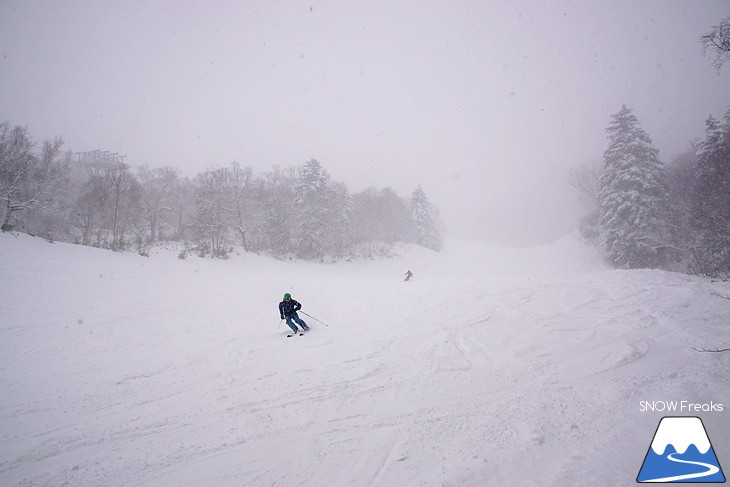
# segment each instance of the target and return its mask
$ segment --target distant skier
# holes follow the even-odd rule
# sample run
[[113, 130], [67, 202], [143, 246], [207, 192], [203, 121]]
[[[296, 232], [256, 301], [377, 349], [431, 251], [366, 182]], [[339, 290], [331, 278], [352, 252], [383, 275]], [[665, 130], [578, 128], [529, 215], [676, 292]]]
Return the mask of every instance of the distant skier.
[[293, 322], [293, 321], [300, 325], [303, 331], [307, 331], [310, 329], [306, 323], [298, 316], [297, 311], [302, 308], [301, 304], [298, 301], [291, 299], [291, 293], [285, 293], [282, 302], [279, 303], [279, 308], [281, 319], [286, 319], [286, 323], [292, 330], [294, 334], [298, 333], [299, 331], [297, 327]]
[[409, 280], [413, 275], [413, 274], [409, 269], [405, 275], [405, 277], [404, 281], [409, 281]]

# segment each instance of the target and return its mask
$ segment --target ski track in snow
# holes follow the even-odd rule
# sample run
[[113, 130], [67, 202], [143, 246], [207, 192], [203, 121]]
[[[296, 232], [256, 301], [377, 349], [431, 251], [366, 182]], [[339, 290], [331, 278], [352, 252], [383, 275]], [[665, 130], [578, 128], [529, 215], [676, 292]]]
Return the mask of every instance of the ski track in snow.
[[[572, 238], [542, 248], [513, 250], [455, 243], [440, 255], [409, 247], [398, 258], [380, 261], [328, 264], [282, 262], [246, 254], [227, 260], [177, 259], [174, 251], [147, 257], [47, 242], [22, 235], [1, 234], [0, 247], [7, 264], [1, 292], [0, 327], [0, 432], [0, 485], [149, 486], [356, 486], [611, 485], [632, 483], [661, 413], [639, 413], [639, 400], [683, 400], [730, 403], [730, 354], [697, 354], [690, 347], [717, 347], [727, 335], [730, 303], [712, 294], [730, 295], [729, 283], [659, 271], [611, 271]], [[313, 330], [305, 336], [287, 339], [275, 306], [287, 290], [328, 327], [302, 316]], [[726, 413], [702, 418], [718, 432], [730, 430]], [[730, 451], [730, 443], [711, 433], [718, 451]], [[409, 267], [416, 275], [406, 284], [398, 278]]]

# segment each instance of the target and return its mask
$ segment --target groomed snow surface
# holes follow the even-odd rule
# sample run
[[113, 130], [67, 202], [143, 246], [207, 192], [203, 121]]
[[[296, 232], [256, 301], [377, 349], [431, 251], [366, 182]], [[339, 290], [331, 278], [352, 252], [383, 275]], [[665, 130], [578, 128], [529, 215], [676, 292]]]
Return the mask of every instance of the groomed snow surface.
[[[240, 252], [226, 261], [177, 256], [180, 250], [158, 248], [148, 257], [66, 244], [15, 234], [1, 234], [0, 340], [0, 486], [536, 486], [633, 485], [662, 415], [701, 416], [721, 465], [730, 464], [730, 353], [698, 353], [691, 348], [730, 347], [730, 283], [662, 271], [609, 269], [594, 252], [572, 236], [544, 247], [513, 250], [450, 241], [442, 254], [404, 245], [394, 258], [331, 264], [285, 261]], [[302, 315], [313, 329], [306, 336], [287, 338], [276, 308], [284, 292], [291, 292], [307, 312], [329, 326]], [[723, 412], [640, 412], [640, 400], [724, 404]], [[409, 283], [401, 279], [408, 268], [415, 274]]]

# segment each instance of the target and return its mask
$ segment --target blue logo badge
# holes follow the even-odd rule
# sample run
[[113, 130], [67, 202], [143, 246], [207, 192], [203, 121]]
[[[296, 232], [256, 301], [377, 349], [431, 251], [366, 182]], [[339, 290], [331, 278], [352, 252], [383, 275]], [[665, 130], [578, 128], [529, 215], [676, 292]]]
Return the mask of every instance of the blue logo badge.
[[726, 480], [700, 417], [664, 417], [660, 421], [637, 478], [637, 482], [667, 483], [672, 482], [687, 482], [722, 483]]

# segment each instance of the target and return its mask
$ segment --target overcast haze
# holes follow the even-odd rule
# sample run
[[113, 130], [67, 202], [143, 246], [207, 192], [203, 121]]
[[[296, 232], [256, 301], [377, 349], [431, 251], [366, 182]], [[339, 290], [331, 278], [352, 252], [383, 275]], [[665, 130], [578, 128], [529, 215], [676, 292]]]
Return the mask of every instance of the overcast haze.
[[0, 1], [0, 120], [26, 126], [37, 141], [60, 134], [71, 151], [104, 150], [121, 153], [132, 166], [177, 166], [187, 176], [234, 161], [260, 172], [317, 158], [334, 179], [345, 182], [353, 193], [368, 186], [391, 187], [405, 197], [419, 182], [440, 209], [450, 235], [523, 245], [552, 239], [574, 228], [579, 212], [577, 196], [567, 184], [568, 168], [600, 158], [607, 145], [604, 129], [623, 103], [632, 108], [666, 163], [689, 146], [689, 140], [704, 135], [704, 120], [711, 114], [720, 119], [730, 102], [730, 65], [717, 75], [710, 59], [700, 53], [699, 37], [730, 13], [729, 1], [512, 1], [424, 2], [378, 1], [356, 2], [306, 2], [126, 2]]

